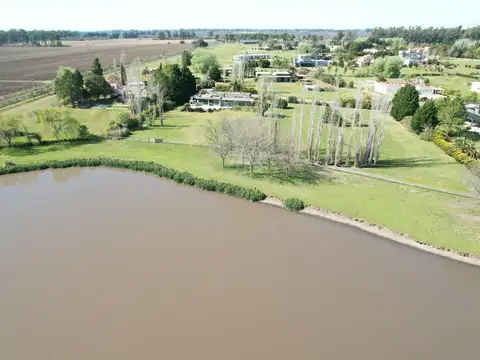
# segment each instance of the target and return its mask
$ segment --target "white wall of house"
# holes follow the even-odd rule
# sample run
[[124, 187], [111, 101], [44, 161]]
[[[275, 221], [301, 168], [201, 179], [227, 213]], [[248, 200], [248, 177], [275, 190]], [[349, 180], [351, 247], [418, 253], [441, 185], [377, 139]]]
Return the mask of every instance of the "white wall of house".
[[480, 93], [480, 82], [472, 82], [471, 89], [471, 91], [478, 93]]
[[396, 84], [392, 83], [379, 82], [375, 82], [374, 87], [374, 91], [383, 94], [394, 95], [400, 88], [404, 86], [404, 84], [400, 83]]

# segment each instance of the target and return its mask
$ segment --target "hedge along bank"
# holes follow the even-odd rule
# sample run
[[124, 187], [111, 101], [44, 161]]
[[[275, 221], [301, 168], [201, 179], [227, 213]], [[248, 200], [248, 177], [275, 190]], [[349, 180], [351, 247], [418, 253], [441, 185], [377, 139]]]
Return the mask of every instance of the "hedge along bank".
[[473, 265], [480, 266], [480, 259], [465, 253], [458, 253], [452, 250], [434, 247], [423, 242], [411, 239], [404, 234], [399, 234], [377, 225], [369, 223], [325, 210], [306, 207], [302, 200], [295, 198], [286, 198], [284, 204], [280, 199], [269, 198], [261, 191], [255, 188], [249, 188], [217, 181], [199, 178], [187, 172], [178, 171], [152, 162], [126, 160], [107, 158], [86, 158], [55, 161], [7, 166], [0, 168], [0, 176], [24, 172], [73, 167], [95, 167], [102, 166], [114, 168], [118, 168], [147, 173], [199, 188], [208, 191], [213, 191], [246, 199], [252, 202], [261, 202], [280, 207], [327, 219], [352, 226], [384, 238], [438, 255]]
[[114, 168], [118, 168], [141, 172], [149, 173], [164, 178], [171, 179], [175, 182], [197, 187], [204, 190], [223, 193], [237, 197], [246, 199], [253, 202], [264, 200], [267, 196], [258, 189], [239, 186], [213, 180], [208, 180], [199, 178], [187, 172], [183, 172], [168, 168], [164, 166], [150, 162], [102, 158], [86, 158], [84, 159], [74, 159], [59, 161], [51, 161], [36, 163], [8, 166], [0, 168], [0, 175], [13, 174], [22, 172], [73, 167], [93, 167], [104, 166]]

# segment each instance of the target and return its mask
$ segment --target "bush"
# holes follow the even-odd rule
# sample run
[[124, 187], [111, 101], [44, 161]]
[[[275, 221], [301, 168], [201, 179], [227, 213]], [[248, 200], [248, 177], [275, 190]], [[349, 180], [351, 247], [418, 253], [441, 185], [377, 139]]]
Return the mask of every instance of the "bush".
[[78, 129], [78, 138], [84, 140], [88, 138], [89, 136], [89, 131], [87, 126], [85, 125], [80, 125]]
[[288, 104], [287, 100], [283, 99], [284, 98], [279, 98], [276, 103], [276, 108], [281, 109], [287, 109], [288, 105]]
[[174, 101], [169, 100], [165, 100], [167, 101], [164, 101], [164, 109], [165, 111], [169, 111], [175, 109], [176, 105]]
[[340, 106], [343, 107], [349, 107], [354, 108], [356, 102], [354, 98], [350, 97], [348, 98], [341, 98], [340, 101]]
[[297, 104], [298, 102], [298, 100], [296, 96], [289, 96], [287, 99], [288, 103]]
[[454, 158], [458, 162], [462, 164], [467, 165], [473, 160], [465, 154], [451, 142], [445, 140], [445, 133], [440, 131], [436, 131], [433, 136], [432, 141], [444, 151], [448, 155]]
[[476, 64], [475, 67], [475, 69], [480, 69], [480, 64]]
[[432, 141], [434, 133], [434, 128], [430, 126], [426, 126], [423, 130], [421, 134], [420, 133], [420, 138], [425, 141]]
[[283, 199], [283, 203], [285, 207], [285, 208], [291, 211], [299, 211], [305, 208], [305, 205], [303, 201], [297, 198], [288, 198], [284, 200]]
[[347, 86], [349, 87], [347, 88], [354, 88], [354, 84], [353, 81], [349, 80], [351, 81], [349, 81]]

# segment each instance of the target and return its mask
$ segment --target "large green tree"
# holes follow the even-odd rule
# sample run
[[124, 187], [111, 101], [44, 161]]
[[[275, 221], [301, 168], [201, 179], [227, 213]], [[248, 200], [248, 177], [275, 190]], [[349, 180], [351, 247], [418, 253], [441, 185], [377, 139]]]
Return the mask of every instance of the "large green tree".
[[105, 97], [111, 94], [111, 90], [109, 85], [103, 76], [95, 74], [90, 72], [85, 75], [85, 88], [90, 96], [97, 100], [101, 97]]
[[466, 121], [467, 115], [462, 99], [460, 97], [448, 98], [448, 97], [443, 99], [438, 102], [438, 119], [441, 124], [449, 134], [458, 130], [459, 130], [461, 125]]
[[390, 113], [394, 119], [398, 121], [402, 120], [405, 116], [413, 116], [419, 107], [419, 95], [414, 85], [408, 84], [403, 87], [397, 91], [393, 98], [392, 103], [391, 111]]
[[99, 58], [94, 58], [91, 71], [92, 71], [92, 73], [99, 76], [103, 76], [104, 74], [103, 69], [100, 63]]
[[433, 100], [427, 100], [425, 104], [418, 109], [414, 115], [411, 122], [411, 127], [414, 132], [419, 133], [427, 126], [434, 128], [438, 125], [437, 108]]
[[65, 67], [61, 67], [58, 71], [54, 81], [54, 92], [57, 97], [62, 101], [64, 105], [71, 105], [75, 106], [76, 102], [82, 97], [83, 87], [83, 77], [79, 70], [74, 70], [70, 68]]
[[196, 92], [196, 85], [195, 78], [188, 67], [181, 67], [177, 64], [167, 64], [161, 69], [156, 69], [153, 74], [155, 84], [162, 87], [165, 93], [164, 95], [166, 99], [173, 102], [177, 105], [183, 104], [188, 101], [190, 97]]

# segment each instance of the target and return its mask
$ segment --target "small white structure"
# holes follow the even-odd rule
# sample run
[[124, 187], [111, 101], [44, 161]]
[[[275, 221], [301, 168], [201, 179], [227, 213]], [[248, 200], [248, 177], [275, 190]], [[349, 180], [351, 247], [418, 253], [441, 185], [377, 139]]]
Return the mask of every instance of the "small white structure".
[[270, 59], [272, 55], [268, 54], [243, 54], [241, 55], [237, 55], [233, 57], [233, 60], [236, 61], [246, 61], [251, 60]]
[[235, 106], [253, 106], [255, 99], [252, 94], [244, 92], [218, 92], [214, 90], [202, 92], [191, 97], [189, 103], [189, 107], [194, 109], [197, 108], [201, 108], [205, 110], [212, 109], [226, 109], [231, 108]]
[[359, 67], [363, 67], [368, 66], [372, 63], [374, 59], [372, 55], [365, 55], [359, 58], [358, 58], [356, 62]]
[[480, 93], [480, 82], [472, 82], [471, 89], [472, 92]]
[[[435, 99], [441, 98], [444, 96], [440, 94], [444, 89], [437, 87], [418, 81], [420, 82], [412, 83], [415, 87], [419, 94], [420, 98]], [[392, 96], [400, 89], [408, 83], [402, 82], [375, 82], [374, 87], [375, 92]]]
[[379, 50], [375, 48], [368, 48], [370, 49], [366, 49], [362, 50], [366, 53], [373, 54], [375, 54], [379, 52]]

